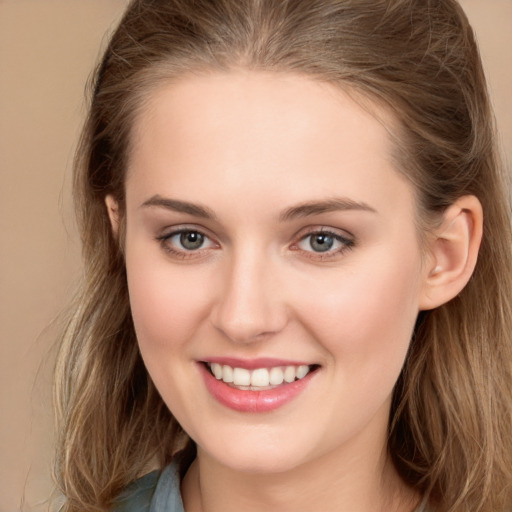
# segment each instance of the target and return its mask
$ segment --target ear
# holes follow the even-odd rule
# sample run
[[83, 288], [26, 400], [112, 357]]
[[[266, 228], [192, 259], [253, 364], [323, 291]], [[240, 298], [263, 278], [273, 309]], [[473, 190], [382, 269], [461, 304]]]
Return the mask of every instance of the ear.
[[107, 195], [105, 198], [105, 202], [107, 209], [114, 237], [117, 238], [119, 234], [120, 219], [119, 206], [118, 202], [117, 202], [112, 195]]
[[482, 237], [483, 227], [483, 213], [481, 204], [475, 196], [464, 196], [459, 199], [445, 211], [441, 225], [436, 230], [432, 239], [429, 244], [429, 256], [427, 265], [425, 270], [426, 274], [421, 293], [419, 306], [421, 310], [429, 310], [444, 304], [459, 294], [468, 282], [474, 270]]

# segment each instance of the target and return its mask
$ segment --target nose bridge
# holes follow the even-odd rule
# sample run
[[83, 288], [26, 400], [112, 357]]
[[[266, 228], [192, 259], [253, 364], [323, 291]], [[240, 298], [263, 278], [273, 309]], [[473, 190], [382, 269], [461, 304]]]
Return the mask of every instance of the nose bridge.
[[224, 271], [221, 277], [222, 281], [213, 319], [216, 328], [223, 332], [230, 339], [237, 342], [250, 342], [257, 339], [261, 339], [262, 335], [269, 335], [282, 329], [286, 321], [285, 306], [282, 302], [277, 291], [276, 269], [270, 257], [265, 257], [264, 251], [259, 248], [247, 246], [242, 250], [234, 252], [227, 262]]

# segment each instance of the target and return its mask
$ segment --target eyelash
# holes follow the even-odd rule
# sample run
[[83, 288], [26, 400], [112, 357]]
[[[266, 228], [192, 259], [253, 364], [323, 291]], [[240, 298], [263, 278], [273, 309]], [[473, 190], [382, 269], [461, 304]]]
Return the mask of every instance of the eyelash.
[[190, 234], [195, 233], [201, 236], [206, 240], [215, 245], [211, 238], [202, 231], [198, 229], [184, 228], [180, 228], [168, 233], [166, 233], [156, 237], [156, 240], [159, 241], [164, 251], [173, 256], [181, 259], [185, 259], [197, 257], [201, 252], [205, 250], [202, 246], [195, 250], [185, 249], [176, 249], [171, 242], [172, 238], [186, 234]]
[[[302, 251], [309, 258], [319, 261], [323, 261], [334, 258], [341, 255], [355, 246], [355, 241], [336, 232], [321, 228], [322, 229], [314, 229], [301, 235], [299, 239], [290, 246], [290, 249], [294, 251]], [[217, 245], [209, 236], [199, 229], [181, 228], [173, 231], [156, 237], [165, 252], [173, 256], [182, 259], [186, 259], [198, 257], [204, 250], [208, 250], [210, 247], [204, 248], [202, 245], [196, 249], [177, 249], [170, 242], [172, 238], [186, 234], [197, 234], [210, 242], [213, 246]], [[320, 235], [329, 237], [340, 244], [341, 246], [334, 250], [329, 249], [324, 252], [311, 250], [301, 249], [300, 244], [306, 242], [309, 237], [310, 239], [309, 245], [311, 246], [311, 237]]]
[[[323, 261], [336, 258], [337, 257], [352, 249], [355, 245], [354, 239], [341, 235], [340, 233], [323, 228], [320, 229], [316, 228], [308, 232], [301, 235], [298, 241], [292, 244], [291, 249], [295, 251], [302, 250], [307, 255], [306, 257], [316, 260]], [[310, 250], [300, 249], [299, 244], [306, 243], [308, 238], [310, 239], [309, 246], [311, 246], [312, 241], [312, 237], [320, 235], [330, 237], [341, 246], [333, 250], [329, 249], [324, 252]]]

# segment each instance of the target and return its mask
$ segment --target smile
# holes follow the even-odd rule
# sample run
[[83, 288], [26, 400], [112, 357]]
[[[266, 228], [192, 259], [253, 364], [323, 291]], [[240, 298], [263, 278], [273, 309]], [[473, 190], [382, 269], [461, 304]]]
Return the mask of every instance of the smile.
[[310, 373], [312, 367], [308, 365], [297, 365], [277, 366], [269, 368], [258, 368], [253, 370], [216, 363], [208, 363], [207, 365], [214, 377], [218, 380], [222, 380], [224, 383], [233, 385], [240, 389], [253, 390], [271, 389], [284, 383], [290, 383], [303, 378]]
[[250, 361], [228, 360], [198, 362], [198, 366], [210, 395], [220, 404], [234, 411], [246, 413], [268, 413], [286, 405], [299, 397], [309, 387], [310, 383], [319, 372], [320, 367], [317, 363], [311, 365], [266, 359]]

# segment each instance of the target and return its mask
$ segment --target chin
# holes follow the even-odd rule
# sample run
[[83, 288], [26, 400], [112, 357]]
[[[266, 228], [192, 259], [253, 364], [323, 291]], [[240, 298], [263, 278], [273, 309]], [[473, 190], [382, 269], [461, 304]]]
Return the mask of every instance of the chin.
[[218, 463], [234, 471], [243, 473], [266, 474], [287, 472], [295, 468], [304, 462], [304, 449], [300, 447], [289, 447], [283, 446], [283, 443], [270, 443], [267, 441], [264, 443], [246, 443], [241, 445], [232, 443], [228, 446], [221, 446], [217, 444], [210, 449], [201, 450], [199, 447], [198, 451], [206, 452], [208, 457], [215, 459]]

